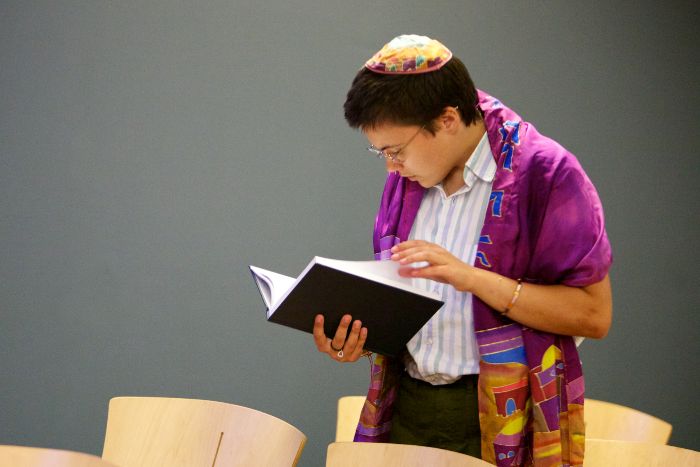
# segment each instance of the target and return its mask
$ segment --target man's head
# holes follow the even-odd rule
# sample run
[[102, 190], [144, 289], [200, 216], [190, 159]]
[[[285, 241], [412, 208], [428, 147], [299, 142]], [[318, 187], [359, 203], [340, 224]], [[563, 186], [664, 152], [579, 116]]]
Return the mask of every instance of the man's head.
[[458, 110], [465, 125], [469, 125], [481, 117], [476, 109], [477, 99], [476, 89], [464, 64], [443, 45], [437, 41], [423, 36], [398, 36], [375, 54], [355, 76], [344, 105], [345, 117], [351, 127], [366, 130], [385, 124], [406, 125], [419, 125], [434, 134], [436, 130], [435, 121], [448, 106]]

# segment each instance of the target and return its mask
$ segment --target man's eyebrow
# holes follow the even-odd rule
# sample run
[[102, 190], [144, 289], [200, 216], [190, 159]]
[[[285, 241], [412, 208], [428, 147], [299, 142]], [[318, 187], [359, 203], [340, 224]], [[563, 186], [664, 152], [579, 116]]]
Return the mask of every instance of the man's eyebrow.
[[396, 147], [401, 145], [399, 142], [398, 144], [394, 144], [386, 145], [380, 148], [376, 148], [382, 151], [384, 151], [387, 149]]

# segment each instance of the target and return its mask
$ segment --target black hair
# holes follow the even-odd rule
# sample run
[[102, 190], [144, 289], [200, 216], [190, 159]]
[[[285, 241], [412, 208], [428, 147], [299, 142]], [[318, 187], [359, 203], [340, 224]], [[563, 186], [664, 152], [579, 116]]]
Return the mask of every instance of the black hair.
[[442, 67], [436, 71], [414, 74], [380, 74], [363, 67], [356, 75], [348, 92], [344, 106], [344, 114], [347, 122], [353, 128], [372, 128], [384, 123], [390, 123], [402, 125], [419, 125], [434, 134], [436, 129], [434, 122], [448, 105], [457, 107], [465, 124], [470, 125], [482, 117], [476, 108], [477, 102], [477, 91], [465, 66], [457, 57], [453, 57]]

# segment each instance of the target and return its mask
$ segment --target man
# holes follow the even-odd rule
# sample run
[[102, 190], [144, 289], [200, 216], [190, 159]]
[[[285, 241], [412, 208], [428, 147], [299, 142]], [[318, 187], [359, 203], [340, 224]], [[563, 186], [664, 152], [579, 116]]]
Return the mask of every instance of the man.
[[[377, 355], [372, 380], [355, 440], [426, 445], [458, 451], [501, 465], [583, 465], [583, 373], [572, 336], [604, 338], [611, 324], [612, 302], [608, 273], [612, 258], [598, 195], [574, 156], [493, 97], [476, 90], [464, 65], [442, 44], [425, 36], [398, 36], [374, 55], [357, 74], [345, 101], [345, 116], [351, 127], [361, 129], [371, 144], [368, 150], [385, 160], [388, 175], [374, 229], [375, 258], [401, 262], [401, 274], [416, 279], [416, 283], [439, 292], [446, 304], [408, 344], [404, 357], [393, 360]], [[346, 315], [334, 336], [325, 336], [321, 314], [314, 323], [314, 338], [318, 350], [339, 361], [355, 361], [362, 356], [368, 330]]]

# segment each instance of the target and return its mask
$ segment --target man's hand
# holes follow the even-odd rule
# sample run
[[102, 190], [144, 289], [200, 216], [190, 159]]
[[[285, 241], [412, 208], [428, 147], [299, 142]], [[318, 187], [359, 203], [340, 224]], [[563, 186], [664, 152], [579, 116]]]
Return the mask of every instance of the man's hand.
[[[396, 245], [391, 250], [392, 254], [391, 260], [399, 262], [401, 266], [399, 272], [403, 277], [423, 278], [449, 284], [459, 291], [470, 291], [471, 281], [471, 273], [475, 268], [465, 263], [440, 246], [435, 244], [420, 240], [410, 240]], [[416, 263], [428, 263], [423, 265], [415, 267], [409, 266]]]
[[[344, 315], [332, 339], [326, 336], [324, 330], [324, 316], [319, 314], [315, 318], [313, 330], [313, 335], [314, 341], [319, 352], [328, 354], [333, 359], [340, 362], [355, 362], [365, 354], [363, 347], [367, 337], [367, 328], [362, 327], [362, 322], [356, 319], [353, 323], [351, 315]], [[352, 322], [352, 326], [349, 333], [347, 332]]]

